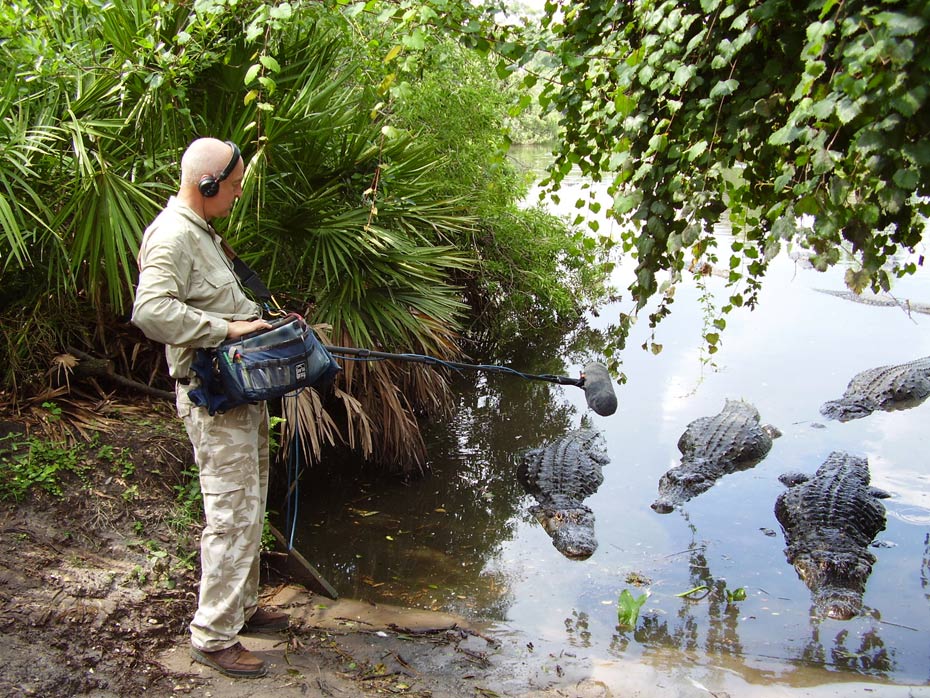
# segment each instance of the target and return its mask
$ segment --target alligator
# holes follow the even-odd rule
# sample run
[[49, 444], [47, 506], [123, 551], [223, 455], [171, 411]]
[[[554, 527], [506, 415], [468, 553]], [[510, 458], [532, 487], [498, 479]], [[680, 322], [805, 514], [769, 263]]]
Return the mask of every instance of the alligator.
[[603, 438], [598, 431], [586, 427], [568, 433], [551, 443], [525, 452], [517, 469], [517, 478], [527, 493], [538, 502], [529, 509], [552, 539], [553, 546], [567, 558], [583, 560], [591, 556], [597, 547], [594, 529], [594, 513], [582, 502], [585, 498], [595, 493], [603, 481], [602, 467], [609, 462]]
[[785, 473], [778, 479], [789, 488], [778, 496], [774, 510], [786, 540], [785, 556], [811, 592], [816, 612], [833, 619], [848, 620], [860, 612], [866, 583], [876, 558], [867, 548], [875, 537], [885, 526], [885, 509], [879, 499], [890, 497], [888, 493], [869, 485], [868, 459], [836, 451], [829, 455], [812, 477], [799, 473]]
[[658, 497], [650, 506], [659, 513], [670, 513], [676, 506], [689, 500], [712, 487], [719, 478], [726, 474], [751, 468], [763, 459], [772, 447], [772, 439], [781, 433], [770, 425], [761, 425], [759, 412], [748, 402], [727, 399], [721, 412], [713, 416], [700, 418], [688, 424], [677, 445], [682, 455], [681, 463], [667, 471], [659, 480]]
[[825, 403], [821, 406], [820, 411], [825, 417], [844, 422], [864, 417], [877, 410], [892, 411], [916, 407], [930, 395], [930, 357], [924, 357], [907, 363], [879, 367], [860, 372], [851, 379], [842, 397]]
[[860, 294], [849, 290], [841, 291], [827, 289], [813, 288], [814, 291], [865, 305], [884, 307], [899, 307], [907, 313], [915, 313], [930, 314], [930, 304], [913, 301], [906, 299], [898, 299], [888, 293], [876, 294]]

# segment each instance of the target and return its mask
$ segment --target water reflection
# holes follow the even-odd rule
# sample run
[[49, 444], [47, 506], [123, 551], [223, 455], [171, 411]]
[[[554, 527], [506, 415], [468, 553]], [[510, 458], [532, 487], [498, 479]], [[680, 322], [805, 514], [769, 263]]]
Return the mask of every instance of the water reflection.
[[[609, 418], [588, 414], [582, 390], [498, 375], [466, 374], [455, 381], [458, 409], [449, 423], [432, 425], [427, 436], [430, 476], [403, 484], [360, 474], [356, 464], [332, 461], [304, 476], [296, 546], [344, 596], [449, 610], [494, 621], [541, 657], [571, 650], [601, 667], [606, 660], [688, 677], [698, 667], [704, 682], [734, 675], [749, 683], [803, 686], [861, 678], [924, 685], [930, 673], [930, 452], [925, 448], [928, 402], [906, 411], [880, 412], [846, 423], [824, 420], [818, 411], [824, 401], [842, 394], [851, 377], [865, 366], [891, 365], [930, 354], [930, 317], [894, 308], [847, 302], [814, 289], [843, 290], [843, 268], [817, 274], [784, 254], [771, 262], [756, 311], [736, 310], [730, 316], [712, 367], [701, 354], [704, 294], [727, 298], [725, 280], [709, 275], [700, 289], [684, 282], [676, 292], [675, 309], [654, 337], [644, 321], [633, 326], [622, 359], [626, 382], [618, 386], [619, 410]], [[784, 488], [776, 478], [785, 471], [812, 472], [834, 449], [867, 456], [874, 485], [888, 491], [886, 540], [895, 545], [874, 550], [879, 561], [862, 597], [867, 613], [846, 621], [812, 619], [810, 591], [785, 562], [783, 541], [762, 531], [778, 529], [772, 505]], [[600, 489], [584, 502], [597, 514], [598, 550], [585, 561], [568, 560], [555, 550], [526, 511], [531, 502], [514, 476], [521, 454], [581, 426], [585, 413], [605, 437], [610, 462]], [[650, 510], [659, 477], [677, 462], [681, 425], [717, 411], [727, 397], [747, 400], [784, 433], [754, 469], [732, 473], [667, 517]], [[609, 304], [582, 329], [528, 341], [521, 337], [492, 356], [472, 356], [470, 361], [506, 364], [527, 372], [574, 375], [604, 347], [605, 337], [630, 309], [628, 299]], [[634, 631], [618, 630], [616, 600], [633, 572], [648, 580], [649, 600]], [[896, 282], [896, 297], [930, 302], [930, 270]], [[714, 593], [698, 602], [676, 595], [701, 583]], [[743, 587], [748, 598], [727, 606], [725, 590]], [[654, 340], [664, 346], [657, 355], [638, 348]], [[631, 270], [620, 266], [615, 283], [623, 288]], [[567, 190], [562, 197], [571, 206], [577, 196]], [[720, 249], [730, 242], [721, 230]]]
[[[892, 651], [886, 648], [876, 628], [872, 628], [860, 633], [851, 632], [847, 629], [838, 630], [831, 643], [825, 646], [821, 638], [821, 621], [812, 616], [811, 627], [811, 637], [806, 643], [798, 659], [800, 663], [818, 666], [827, 665], [861, 674], [880, 677], [886, 677], [894, 671], [896, 665]], [[853, 643], [859, 642], [854, 650], [846, 645], [851, 639]]]
[[[558, 387], [497, 373], [453, 376], [454, 390], [461, 396], [452, 427], [439, 425], [426, 434], [429, 461], [426, 479], [402, 483], [364, 473], [353, 463], [337, 461], [335, 456], [324, 459], [325, 465], [306, 473], [304, 520], [295, 537], [295, 548], [308, 551], [316, 567], [342, 595], [462, 612], [502, 620], [512, 602], [508, 574], [486, 568], [487, 561], [499, 557], [501, 546], [513, 538], [517, 526], [530, 520], [527, 499], [515, 475], [522, 452], [556, 441], [581, 423], [579, 408], [560, 399], [561, 390], [579, 391], [575, 386]], [[591, 356], [584, 343], [594, 335], [583, 333], [566, 337], [560, 333], [516, 345], [494, 361], [530, 373], [572, 375], [562, 355]], [[490, 363], [489, 359], [473, 358], [475, 362]]]
[[[687, 567], [687, 587], [697, 592], [680, 596], [675, 621], [655, 613], [646, 613], [631, 635], [637, 643], [648, 649], [661, 649], [657, 656], [670, 658], [666, 651], [670, 646], [687, 652], [696, 652], [712, 656], [720, 655], [741, 657], [744, 652], [739, 636], [739, 603], [728, 600], [726, 579], [712, 574], [707, 554], [707, 545], [697, 541], [697, 531], [686, 512], [681, 513], [692, 535], [689, 547], [677, 557], [685, 556]], [[610, 646], [615, 653], [624, 653], [629, 646], [629, 634], [618, 625]]]

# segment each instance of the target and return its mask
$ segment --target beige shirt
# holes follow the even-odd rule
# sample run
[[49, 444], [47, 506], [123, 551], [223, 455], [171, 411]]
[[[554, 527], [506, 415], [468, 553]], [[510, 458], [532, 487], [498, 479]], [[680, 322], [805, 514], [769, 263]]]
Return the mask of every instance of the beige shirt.
[[196, 348], [217, 346], [226, 339], [229, 321], [254, 319], [261, 316], [261, 307], [246, 296], [221, 246], [220, 239], [204, 219], [172, 197], [165, 208], [145, 231], [138, 256], [139, 278], [131, 321], [150, 339], [166, 344], [166, 353], [170, 376], [182, 379], [188, 376]]

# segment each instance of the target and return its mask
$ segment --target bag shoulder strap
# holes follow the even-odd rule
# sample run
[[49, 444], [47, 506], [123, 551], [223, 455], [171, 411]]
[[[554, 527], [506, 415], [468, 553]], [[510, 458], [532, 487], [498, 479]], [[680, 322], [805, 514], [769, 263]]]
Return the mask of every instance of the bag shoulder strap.
[[242, 285], [252, 291], [260, 301], [269, 316], [280, 316], [286, 312], [280, 305], [258, 275], [243, 261], [238, 256], [228, 243], [221, 237], [217, 235], [224, 253], [233, 265], [233, 270]]

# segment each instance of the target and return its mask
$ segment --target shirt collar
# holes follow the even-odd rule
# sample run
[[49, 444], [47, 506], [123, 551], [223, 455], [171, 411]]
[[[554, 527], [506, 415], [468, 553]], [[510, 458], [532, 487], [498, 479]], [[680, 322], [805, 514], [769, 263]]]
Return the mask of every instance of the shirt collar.
[[171, 196], [168, 201], [166, 207], [174, 211], [191, 222], [199, 228], [211, 234], [216, 234], [211, 225], [191, 208], [181, 203], [176, 196]]

